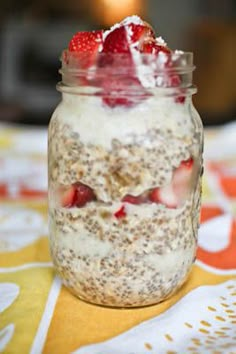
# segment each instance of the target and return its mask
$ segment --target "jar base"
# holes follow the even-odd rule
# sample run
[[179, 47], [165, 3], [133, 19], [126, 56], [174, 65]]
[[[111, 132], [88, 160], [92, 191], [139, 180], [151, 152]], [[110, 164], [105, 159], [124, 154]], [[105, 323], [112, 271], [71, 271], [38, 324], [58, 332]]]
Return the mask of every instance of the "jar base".
[[117, 305], [112, 304], [96, 302], [97, 301], [88, 300], [79, 295], [69, 287], [65, 285], [64, 285], [67, 290], [74, 296], [79, 300], [86, 304], [103, 308], [114, 309], [127, 310], [134, 309], [138, 309], [145, 308], [158, 305], [169, 299], [177, 293], [185, 284], [188, 280], [189, 278], [189, 274], [179, 285], [179, 286], [172, 290], [172, 291], [162, 298], [158, 300], [158, 299], [154, 300], [149, 303], [137, 305], [131, 306], [133, 305], [127, 304], [115, 304]]

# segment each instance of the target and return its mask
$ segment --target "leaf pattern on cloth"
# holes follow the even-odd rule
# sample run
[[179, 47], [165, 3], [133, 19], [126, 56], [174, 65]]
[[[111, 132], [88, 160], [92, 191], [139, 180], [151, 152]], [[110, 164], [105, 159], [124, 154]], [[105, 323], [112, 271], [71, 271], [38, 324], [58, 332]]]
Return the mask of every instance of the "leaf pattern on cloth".
[[199, 238], [198, 242], [199, 246], [197, 252], [197, 259], [201, 261], [205, 264], [214, 268], [224, 270], [226, 275], [228, 270], [230, 272], [236, 269], [236, 220], [231, 215], [226, 214], [214, 218], [202, 224], [199, 231]]
[[[139, 354], [143, 354], [152, 352], [160, 354], [173, 353], [184, 353], [186, 354], [195, 352], [201, 354], [212, 353], [217, 350], [217, 353], [226, 353], [226, 349], [230, 351], [236, 350], [236, 342], [231, 340], [235, 336], [236, 330], [235, 311], [228, 309], [232, 307], [236, 310], [236, 280], [231, 280], [221, 284], [210, 286], [200, 286], [189, 293], [178, 302], [162, 314], [133, 328], [114, 338], [105, 342], [80, 348], [72, 353], [75, 354]], [[178, 352], [175, 351], [178, 347]]]
[[[0, 314], [5, 310], [11, 306], [14, 301], [15, 301], [19, 294], [20, 290], [18, 285], [13, 283], [0, 283]], [[12, 323], [0, 330], [0, 353], [4, 350], [11, 339], [13, 335], [15, 327]]]
[[27, 246], [46, 234], [47, 232], [47, 225], [41, 214], [29, 209], [24, 208], [20, 208], [8, 206], [0, 206], [0, 252], [9, 252], [18, 250], [23, 248]]
[[9, 325], [5, 327], [1, 330], [0, 331], [0, 352], [4, 352], [2, 351], [4, 350], [11, 339], [13, 335], [14, 331], [14, 324], [9, 324]]
[[1, 313], [6, 309], [15, 301], [19, 294], [19, 287], [17, 284], [11, 283], [0, 283], [0, 313]]
[[[232, 218], [230, 215], [224, 214], [224, 215], [214, 218], [202, 224], [199, 230], [198, 245], [205, 250], [211, 252], [215, 252], [220, 251], [224, 249], [228, 246], [229, 242], [229, 235], [231, 226]], [[214, 239], [214, 242], [211, 241]]]

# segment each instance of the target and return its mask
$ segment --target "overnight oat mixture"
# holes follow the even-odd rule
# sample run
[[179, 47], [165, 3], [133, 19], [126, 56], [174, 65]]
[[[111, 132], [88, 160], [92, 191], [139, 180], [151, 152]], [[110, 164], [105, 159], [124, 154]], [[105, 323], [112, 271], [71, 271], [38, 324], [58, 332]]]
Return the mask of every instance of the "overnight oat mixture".
[[[108, 31], [78, 32], [72, 39], [62, 57], [63, 65], [62, 73], [67, 84], [65, 88], [59, 87], [63, 94], [63, 100], [55, 110], [49, 126], [49, 211], [51, 252], [55, 266], [64, 283], [74, 294], [87, 301], [98, 304], [119, 307], [131, 307], [149, 305], [163, 300], [177, 290], [186, 280], [195, 258], [201, 194], [202, 144], [202, 126], [198, 114], [192, 105], [190, 97], [181, 88], [181, 77], [173, 70], [169, 70], [174, 60], [184, 53], [171, 51], [160, 37], [156, 38], [152, 28], [135, 15], [114, 26]], [[102, 70], [114, 65], [113, 59], [116, 54], [125, 54], [131, 77], [128, 81], [119, 82], [115, 75], [98, 82], [102, 89], [101, 94], [79, 94], [76, 85], [76, 79], [81, 86], [89, 86], [89, 80], [94, 81], [95, 69]], [[81, 79], [68, 78], [69, 67], [75, 63], [76, 54], [90, 53], [88, 60], [80, 62], [87, 74]], [[165, 70], [164, 75], [156, 73], [156, 67], [145, 63], [142, 56], [150, 54]], [[163, 89], [175, 91], [175, 95], [160, 94]], [[134, 88], [139, 92], [138, 98], [127, 93]]]

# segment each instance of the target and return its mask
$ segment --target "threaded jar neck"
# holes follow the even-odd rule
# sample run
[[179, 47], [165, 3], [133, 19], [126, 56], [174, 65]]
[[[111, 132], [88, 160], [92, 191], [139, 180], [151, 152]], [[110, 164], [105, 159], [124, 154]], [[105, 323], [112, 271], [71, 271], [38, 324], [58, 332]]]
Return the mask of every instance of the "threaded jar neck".
[[70, 52], [66, 49], [62, 54], [61, 60], [62, 66], [59, 71], [62, 77], [62, 80], [57, 87], [60, 91], [73, 89], [86, 88], [94, 89], [96, 91], [108, 91], [113, 90], [124, 91], [129, 95], [138, 95], [140, 92], [157, 90], [168, 95], [174, 95], [179, 90], [186, 95], [195, 93], [196, 89], [192, 84], [192, 73], [195, 68], [193, 64], [193, 54], [190, 52], [185, 52], [175, 51], [170, 54], [160, 53], [158, 55], [137, 53], [131, 57], [130, 54], [121, 54], [99, 53], [95, 59], [93, 57], [93, 63], [91, 63], [91, 56], [87, 53]]

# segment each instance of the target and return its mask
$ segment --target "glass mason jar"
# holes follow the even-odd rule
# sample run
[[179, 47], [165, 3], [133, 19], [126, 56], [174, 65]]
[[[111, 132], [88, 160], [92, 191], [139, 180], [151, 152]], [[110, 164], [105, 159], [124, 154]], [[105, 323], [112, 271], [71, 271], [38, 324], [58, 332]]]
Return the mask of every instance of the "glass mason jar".
[[192, 103], [192, 95], [197, 89], [192, 85], [193, 57], [191, 53], [176, 52], [169, 58], [163, 56], [141, 55], [134, 70], [127, 55], [111, 55], [104, 59], [101, 54], [97, 65], [88, 68], [86, 57], [64, 51], [62, 58], [62, 82], [56, 87], [62, 94], [62, 100], [53, 114], [49, 127], [49, 224], [50, 246], [53, 263], [65, 286], [81, 299], [96, 304], [115, 307], [137, 307], [158, 303], [171, 295], [185, 282], [195, 259], [197, 243], [201, 194], [203, 131], [201, 120]]

